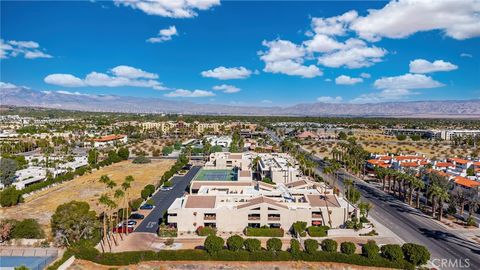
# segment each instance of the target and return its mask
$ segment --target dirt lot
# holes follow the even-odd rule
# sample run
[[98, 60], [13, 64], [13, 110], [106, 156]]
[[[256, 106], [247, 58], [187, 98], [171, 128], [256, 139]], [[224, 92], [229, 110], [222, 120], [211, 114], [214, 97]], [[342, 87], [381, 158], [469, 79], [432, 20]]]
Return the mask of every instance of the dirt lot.
[[77, 259], [72, 266], [67, 269], [72, 270], [82, 270], [91, 269], [106, 270], [110, 269], [127, 270], [147, 270], [145, 269], [170, 270], [204, 270], [217, 269], [228, 270], [239, 269], [262, 270], [277, 270], [300, 269], [311, 270], [309, 269], [324, 270], [341, 270], [345, 269], [352, 270], [365, 270], [369, 269], [374, 270], [388, 269], [389, 268], [371, 267], [359, 266], [339, 263], [317, 262], [226, 262], [184, 261], [160, 261], [144, 262], [134, 265], [115, 267], [99, 265], [91, 262]]
[[131, 153], [135, 155], [156, 156], [161, 155], [161, 151], [164, 146], [172, 145], [176, 142], [175, 141], [171, 139], [147, 139], [140, 142], [135, 143], [129, 146], [129, 149]]
[[[480, 150], [479, 148], [456, 146], [447, 141], [439, 141], [439, 142], [428, 140], [413, 141], [409, 139], [402, 141], [397, 140], [395, 136], [387, 136], [380, 133], [382, 132], [373, 130], [369, 131], [359, 130], [354, 130], [354, 135], [356, 138], [358, 143], [361, 144], [364, 149], [372, 153], [376, 153], [383, 154], [388, 152], [393, 153], [412, 154], [416, 153], [423, 154], [430, 158], [441, 159], [456, 156], [470, 156], [476, 152], [477, 154]], [[331, 151], [334, 147], [338, 147], [336, 141], [318, 141], [316, 142], [304, 142], [303, 146], [309, 150], [314, 150], [317, 156], [324, 157], [326, 156], [331, 157]]]
[[93, 209], [99, 211], [97, 200], [105, 190], [105, 186], [98, 181], [101, 175], [107, 175], [119, 185], [123, 182], [126, 176], [132, 175], [135, 179], [129, 192], [131, 198], [140, 196], [140, 192], [146, 184], [155, 184], [163, 174], [166, 171], [174, 164], [175, 160], [153, 160], [148, 164], [134, 164], [129, 161], [123, 161], [101, 169], [90, 174], [85, 175], [32, 195], [26, 198], [24, 203], [13, 207], [0, 209], [0, 217], [5, 218], [19, 219], [32, 218], [37, 219], [42, 226], [48, 230], [50, 218], [58, 205], [74, 200], [85, 201], [89, 203]]

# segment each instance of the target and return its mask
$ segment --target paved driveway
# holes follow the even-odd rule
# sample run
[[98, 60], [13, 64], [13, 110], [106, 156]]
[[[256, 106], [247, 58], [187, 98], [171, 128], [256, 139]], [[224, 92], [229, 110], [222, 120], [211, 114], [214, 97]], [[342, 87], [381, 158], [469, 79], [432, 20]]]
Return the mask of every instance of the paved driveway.
[[189, 184], [201, 167], [199, 166], [194, 166], [188, 173], [183, 176], [177, 176], [173, 177], [171, 181], [174, 183], [173, 189], [168, 191], [164, 191], [160, 190], [155, 193], [152, 198], [155, 203], [155, 207], [148, 216], [145, 217], [145, 218], [135, 230], [135, 232], [143, 232], [156, 233], [159, 225], [158, 222], [159, 220], [175, 200], [180, 197], [184, 194], [185, 190]]

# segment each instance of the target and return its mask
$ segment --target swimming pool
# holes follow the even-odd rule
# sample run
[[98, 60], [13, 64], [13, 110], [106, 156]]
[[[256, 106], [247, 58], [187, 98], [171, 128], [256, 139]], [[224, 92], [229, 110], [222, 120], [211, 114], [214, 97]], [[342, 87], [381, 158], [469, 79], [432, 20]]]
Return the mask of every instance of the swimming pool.
[[55, 259], [51, 256], [44, 257], [36, 256], [0, 256], [0, 269], [14, 269], [15, 267], [19, 267], [23, 265], [32, 270], [42, 270]]

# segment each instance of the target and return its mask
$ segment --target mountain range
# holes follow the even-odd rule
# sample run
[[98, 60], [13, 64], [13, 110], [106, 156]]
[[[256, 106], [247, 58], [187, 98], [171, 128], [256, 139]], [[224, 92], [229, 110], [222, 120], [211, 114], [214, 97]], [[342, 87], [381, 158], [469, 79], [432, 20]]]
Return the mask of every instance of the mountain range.
[[176, 101], [154, 98], [133, 97], [110, 95], [98, 95], [75, 93], [63, 91], [38, 91], [24, 87], [3, 85], [0, 89], [0, 105], [52, 108], [71, 110], [105, 112], [148, 113], [166, 113], [226, 115], [274, 115], [297, 116], [356, 116], [371, 117], [375, 116], [394, 117], [451, 117], [480, 118], [480, 99], [468, 100], [434, 101], [422, 101], [392, 102], [361, 104], [345, 103], [308, 103], [282, 107], [231, 106], [229, 105], [205, 104], [182, 101]]

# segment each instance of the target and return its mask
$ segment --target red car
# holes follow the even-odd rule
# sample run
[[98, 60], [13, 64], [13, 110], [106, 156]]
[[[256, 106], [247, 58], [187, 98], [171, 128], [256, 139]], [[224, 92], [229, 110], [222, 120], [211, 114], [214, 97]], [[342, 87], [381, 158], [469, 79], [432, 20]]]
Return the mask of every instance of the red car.
[[118, 233], [132, 233], [133, 231], [133, 227], [129, 227], [121, 226], [122, 227], [117, 227], [113, 229], [113, 232]]

